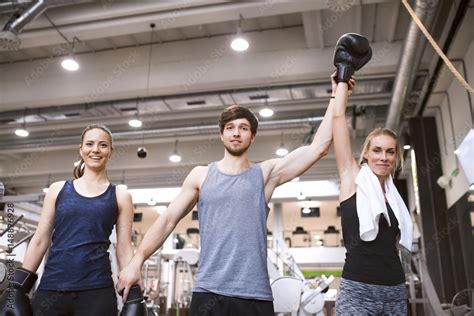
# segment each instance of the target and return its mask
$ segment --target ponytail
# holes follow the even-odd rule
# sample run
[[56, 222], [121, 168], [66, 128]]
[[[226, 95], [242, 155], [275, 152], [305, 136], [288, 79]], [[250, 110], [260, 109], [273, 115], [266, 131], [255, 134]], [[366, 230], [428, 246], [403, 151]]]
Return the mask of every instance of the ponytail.
[[85, 164], [83, 159], [81, 157], [77, 164], [74, 168], [73, 172], [74, 178], [75, 179], [77, 179], [83, 176], [84, 172]]

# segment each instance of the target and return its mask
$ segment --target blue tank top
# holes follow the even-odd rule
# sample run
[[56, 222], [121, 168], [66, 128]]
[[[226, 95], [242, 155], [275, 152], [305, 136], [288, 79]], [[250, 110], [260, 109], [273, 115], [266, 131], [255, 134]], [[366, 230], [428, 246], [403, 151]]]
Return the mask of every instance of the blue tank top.
[[118, 213], [115, 186], [110, 184], [105, 192], [95, 197], [85, 197], [76, 192], [71, 179], [64, 184], [57, 197], [55, 207], [54, 230], [49, 255], [41, 281], [38, 288], [42, 290], [71, 291], [94, 289], [113, 286], [111, 267], [108, 250], [110, 244], [109, 237], [116, 222]]
[[208, 166], [208, 172], [199, 192], [199, 198], [197, 207], [201, 241], [200, 261], [193, 292], [210, 292], [226, 296], [269, 301], [273, 300], [267, 269], [267, 236], [266, 221], [269, 210], [265, 200], [263, 174], [259, 165], [254, 165], [239, 175], [228, 175], [219, 171], [215, 162]]

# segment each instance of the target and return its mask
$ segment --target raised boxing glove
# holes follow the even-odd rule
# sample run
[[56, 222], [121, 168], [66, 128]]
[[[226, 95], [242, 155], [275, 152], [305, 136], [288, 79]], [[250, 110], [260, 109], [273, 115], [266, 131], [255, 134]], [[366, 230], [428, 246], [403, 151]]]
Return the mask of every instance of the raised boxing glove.
[[336, 82], [348, 82], [355, 71], [356, 71], [363, 67], [372, 57], [372, 51], [367, 39], [361, 35], [354, 33], [347, 33], [340, 37], [336, 44], [334, 54], [334, 64], [337, 68]]
[[146, 303], [143, 296], [141, 289], [139, 285], [133, 285], [130, 289], [125, 303], [119, 316], [148, 316]]
[[32, 316], [33, 314], [30, 301], [27, 295], [34, 285], [38, 277], [36, 273], [27, 270], [23, 268], [18, 268], [14, 274], [13, 280], [11, 280], [9, 286], [5, 290], [0, 299], [0, 316]]

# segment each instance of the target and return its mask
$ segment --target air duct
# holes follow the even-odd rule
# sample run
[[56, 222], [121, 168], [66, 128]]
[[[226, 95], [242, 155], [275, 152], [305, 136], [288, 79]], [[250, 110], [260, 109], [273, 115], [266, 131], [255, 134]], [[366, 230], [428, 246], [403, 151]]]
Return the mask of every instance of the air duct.
[[[0, 4], [0, 11], [8, 11], [15, 8], [20, 10], [12, 16], [10, 20], [6, 24], [0, 34], [0, 49], [17, 50], [21, 43], [18, 35], [27, 24], [43, 13], [46, 9], [50, 7], [77, 4], [87, 2], [91, 2], [94, 0], [38, 0], [33, 2], [24, 0], [18, 0]], [[26, 8], [24, 10], [20, 9], [24, 7]]]
[[7, 23], [4, 28], [4, 31], [8, 31], [17, 34], [22, 30], [25, 25], [34, 19], [45, 11], [47, 7], [46, 0], [38, 0], [33, 3], [23, 12], [18, 16], [14, 15], [14, 17], [9, 21]]
[[18, 35], [25, 25], [34, 19], [45, 11], [47, 7], [45, 0], [38, 0], [25, 9], [20, 15], [16, 14], [8, 21], [3, 30], [0, 34], [0, 47], [6, 49], [11, 50], [15, 50], [19, 48], [21, 42]]
[[[410, 94], [412, 85], [416, 75], [416, 71], [420, 63], [426, 43], [426, 41], [415, 22], [412, 20], [409, 26], [408, 33], [404, 44], [402, 53], [400, 56], [399, 66], [394, 83], [392, 96], [386, 121], [386, 127], [396, 131], [399, 129], [403, 113]], [[436, 10], [438, 6], [438, 1], [422, 0], [415, 0], [415, 13], [425, 25], [427, 29], [430, 29]]]
[[9, 1], [1, 2], [0, 5], [0, 13], [15, 12], [33, 2], [33, 0], [12, 0], [14, 1]]

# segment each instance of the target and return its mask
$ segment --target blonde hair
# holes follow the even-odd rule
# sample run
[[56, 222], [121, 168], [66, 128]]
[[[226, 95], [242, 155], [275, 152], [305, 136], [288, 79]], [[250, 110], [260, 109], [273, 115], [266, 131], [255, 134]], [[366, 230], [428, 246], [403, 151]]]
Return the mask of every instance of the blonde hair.
[[376, 128], [372, 130], [366, 138], [362, 148], [361, 154], [359, 160], [360, 165], [367, 163], [367, 159], [363, 156], [369, 151], [371, 140], [378, 136], [384, 135], [388, 136], [392, 138], [396, 141], [396, 162], [395, 167], [392, 173], [397, 170], [403, 166], [403, 152], [397, 134], [393, 131], [387, 128]]
[[[80, 145], [81, 147], [86, 133], [87, 132], [94, 129], [99, 129], [103, 131], [108, 134], [110, 141], [111, 148], [113, 149], [113, 138], [112, 133], [109, 128], [104, 125], [98, 124], [93, 124], [88, 126], [82, 131], [81, 136], [81, 140]], [[85, 164], [83, 159], [81, 157], [79, 161], [79, 162], [75, 167], [73, 171], [74, 178], [77, 179], [83, 176]]]

